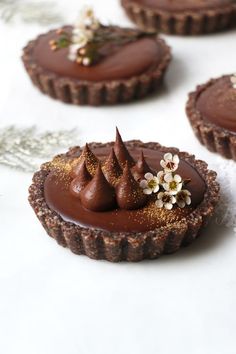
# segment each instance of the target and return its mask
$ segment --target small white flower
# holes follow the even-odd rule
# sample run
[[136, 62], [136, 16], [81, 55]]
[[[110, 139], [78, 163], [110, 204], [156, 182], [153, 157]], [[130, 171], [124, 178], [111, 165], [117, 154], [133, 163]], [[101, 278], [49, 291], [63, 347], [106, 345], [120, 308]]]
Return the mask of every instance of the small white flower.
[[182, 185], [183, 185], [181, 176], [177, 175], [178, 174], [174, 175], [171, 173], [167, 173], [166, 175], [165, 173], [164, 179], [165, 183], [163, 185], [164, 189], [172, 195], [176, 195], [182, 189]]
[[190, 205], [191, 203], [191, 193], [187, 190], [181, 190], [176, 196], [176, 201], [178, 205], [180, 208], [184, 208], [186, 205]]
[[168, 210], [171, 210], [176, 202], [176, 198], [168, 192], [160, 192], [159, 194], [158, 192], [157, 201], [155, 203], [158, 208], [163, 208], [163, 207]]
[[73, 53], [69, 53], [68, 55], [68, 59], [71, 61], [76, 61], [77, 57], [77, 55]]
[[70, 53], [73, 54], [77, 54], [78, 50], [80, 49], [80, 45], [76, 44], [72, 44], [71, 46], [70, 44]]
[[97, 28], [101, 25], [100, 24], [98, 20], [95, 16], [94, 12], [92, 8], [87, 6], [88, 7], [84, 7], [81, 11], [78, 19], [75, 25], [76, 29], [77, 28], [85, 29], [90, 28], [94, 30], [99, 29]]
[[90, 58], [86, 57], [84, 59], [83, 57], [82, 64], [85, 66], [89, 66], [91, 62]]
[[85, 7], [81, 12], [79, 17], [73, 29], [72, 33], [71, 44], [69, 48], [69, 53], [68, 58], [72, 61], [76, 61], [86, 66], [90, 65], [91, 61], [86, 58], [82, 58], [82, 61], [78, 56], [78, 51], [87, 45], [91, 41], [92, 41], [94, 37], [94, 32], [101, 26], [98, 20], [95, 16], [93, 10], [89, 7]]
[[179, 163], [179, 159], [178, 155], [174, 155], [174, 156], [170, 153], [166, 153], [164, 156], [164, 160], [161, 160], [160, 164], [165, 171], [166, 172], [173, 172], [177, 170], [178, 168]]
[[71, 46], [70, 44], [69, 50], [69, 54], [68, 56], [69, 60], [74, 61], [76, 61], [77, 57], [78, 51], [80, 48], [80, 46], [76, 44], [72, 44]]
[[233, 75], [232, 75], [230, 79], [233, 86], [233, 88], [235, 88], [236, 90], [236, 73]]
[[85, 46], [92, 38], [92, 36], [90, 32], [88, 31], [83, 31], [79, 30], [77, 31], [73, 31], [72, 37], [71, 39], [72, 43], [80, 46], [80, 48]]
[[144, 177], [146, 178], [140, 182], [140, 186], [143, 190], [143, 193], [149, 195], [153, 193], [157, 193], [159, 190], [159, 181], [158, 177], [157, 177], [150, 173], [146, 173]]

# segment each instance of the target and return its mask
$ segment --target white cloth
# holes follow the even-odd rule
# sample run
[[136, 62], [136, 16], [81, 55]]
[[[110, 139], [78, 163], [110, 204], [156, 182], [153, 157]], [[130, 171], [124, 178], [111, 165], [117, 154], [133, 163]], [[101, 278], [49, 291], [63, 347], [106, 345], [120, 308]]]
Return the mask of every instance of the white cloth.
[[[236, 268], [236, 238], [232, 227], [228, 229], [212, 222], [199, 239], [191, 246], [174, 255], [155, 261], [136, 264], [112, 264], [76, 256], [59, 246], [47, 236], [27, 202], [27, 191], [32, 175], [0, 167], [0, 352], [6, 354], [111, 354], [132, 353], [167, 354], [171, 353], [208, 354], [235, 354]], [[234, 217], [230, 219], [230, 226], [234, 224], [236, 203], [235, 162], [228, 162], [206, 150], [195, 138], [184, 112], [188, 92], [194, 89], [195, 85], [217, 76], [236, 71], [236, 31], [197, 38], [165, 37], [173, 50], [173, 61], [167, 74], [165, 87], [159, 94], [128, 105], [100, 108], [69, 106], [53, 100], [43, 95], [31, 85], [20, 59], [21, 49], [28, 41], [47, 29], [34, 25], [26, 25], [19, 21], [14, 25], [7, 25], [0, 22], [1, 43], [0, 118], [0, 127], [12, 124], [26, 127], [36, 124], [41, 131], [76, 127], [80, 133], [78, 143], [113, 140], [117, 124], [125, 140], [138, 138], [147, 141], [157, 141], [167, 146], [174, 146], [194, 154], [199, 158], [207, 161], [211, 167], [218, 170], [227, 209]], [[129, 23], [117, 0], [90, 0], [103, 19], [124, 25]], [[68, 0], [59, 2], [67, 21], [74, 21], [78, 7], [84, 2]], [[219, 215], [224, 218], [225, 204]]]

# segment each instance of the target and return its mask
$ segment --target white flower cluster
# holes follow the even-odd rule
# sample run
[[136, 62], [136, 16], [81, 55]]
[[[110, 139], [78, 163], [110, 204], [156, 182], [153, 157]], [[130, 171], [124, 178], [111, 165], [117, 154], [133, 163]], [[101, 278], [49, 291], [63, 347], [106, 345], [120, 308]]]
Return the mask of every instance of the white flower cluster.
[[232, 83], [234, 89], [236, 89], [236, 73], [232, 75], [230, 79], [231, 79], [231, 83]]
[[160, 163], [163, 171], [158, 172], [156, 176], [151, 173], [145, 174], [145, 179], [140, 182], [140, 186], [143, 190], [144, 194], [150, 195], [154, 193], [158, 193], [157, 195], [156, 206], [159, 208], [164, 208], [171, 211], [175, 203], [181, 208], [191, 204], [191, 194], [187, 189], [182, 189], [184, 181], [182, 180], [181, 176], [174, 173], [178, 169], [179, 163], [179, 159], [178, 155], [174, 155], [174, 156], [170, 153], [166, 153]]
[[89, 58], [85, 56], [86, 52], [84, 48], [88, 43], [93, 40], [95, 31], [100, 27], [100, 21], [95, 17], [93, 9], [89, 7], [85, 7], [81, 12], [79, 17], [73, 28], [72, 35], [71, 43], [69, 49], [69, 59], [85, 66], [89, 66], [91, 63]]

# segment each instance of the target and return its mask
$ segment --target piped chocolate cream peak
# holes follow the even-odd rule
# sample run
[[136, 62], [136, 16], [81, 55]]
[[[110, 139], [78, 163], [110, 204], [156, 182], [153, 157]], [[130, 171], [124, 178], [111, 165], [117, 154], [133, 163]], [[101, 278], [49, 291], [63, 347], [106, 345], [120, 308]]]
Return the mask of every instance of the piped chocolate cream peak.
[[130, 156], [129, 152], [124, 143], [119, 132], [118, 128], [116, 128], [116, 140], [114, 146], [114, 150], [118, 161], [121, 167], [125, 167], [127, 160], [130, 166], [134, 166], [135, 164], [135, 162], [131, 155]]
[[80, 172], [80, 169], [83, 163], [86, 162], [86, 166], [88, 170], [91, 175], [94, 175], [99, 162], [97, 158], [94, 154], [89, 147], [90, 146], [86, 143], [80, 156], [78, 159], [78, 161], [72, 171], [72, 176], [76, 177]]
[[119, 182], [116, 188], [116, 196], [118, 205], [121, 209], [132, 210], [138, 209], [143, 207], [146, 203], [147, 201], [147, 197], [143, 192], [138, 183], [134, 178], [131, 172], [128, 161], [126, 163], [125, 168], [124, 168], [122, 177], [121, 177]]
[[132, 173], [135, 179], [138, 180], [143, 179], [146, 173], [153, 173], [153, 170], [150, 168], [145, 159], [143, 151], [141, 151], [141, 154], [137, 162], [133, 168], [132, 169]]
[[79, 197], [80, 193], [92, 179], [92, 177], [88, 171], [87, 166], [86, 168], [86, 163], [84, 160], [81, 165], [77, 175], [72, 181], [70, 185], [70, 193], [75, 196], [78, 197]]
[[94, 176], [88, 185], [81, 191], [80, 195], [80, 199], [83, 206], [84, 207], [89, 210], [99, 212], [111, 210], [115, 208], [116, 204], [115, 190], [109, 183], [106, 179], [102, 171], [100, 163], [97, 168]]
[[112, 148], [110, 153], [104, 164], [103, 168], [103, 172], [107, 180], [110, 184], [115, 185], [117, 184], [117, 181], [122, 174], [122, 170], [120, 166], [116, 156], [113, 148]]

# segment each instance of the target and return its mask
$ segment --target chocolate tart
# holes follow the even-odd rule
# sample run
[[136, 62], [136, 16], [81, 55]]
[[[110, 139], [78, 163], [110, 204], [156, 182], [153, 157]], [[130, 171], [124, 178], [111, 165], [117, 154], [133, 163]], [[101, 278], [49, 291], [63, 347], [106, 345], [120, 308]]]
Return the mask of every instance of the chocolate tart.
[[[185, 152], [181, 152], [174, 148], [166, 148], [155, 142], [145, 143], [137, 140], [124, 143], [118, 138], [115, 143], [91, 143], [83, 148], [77, 147], [72, 148], [65, 154], [57, 156], [51, 161], [42, 165], [40, 171], [36, 172], [33, 178], [33, 182], [29, 189], [29, 201], [36, 215], [48, 234], [61, 245], [70, 249], [73, 253], [87, 256], [94, 259], [105, 259], [112, 262], [127, 261], [140, 261], [144, 259], [155, 259], [162, 255], [175, 252], [182, 246], [187, 246], [195, 240], [212, 215], [219, 198], [219, 186], [216, 180], [216, 173], [207, 169], [206, 163]], [[139, 187], [133, 176], [156, 169], [162, 157], [167, 151], [179, 155], [180, 160], [180, 171], [183, 177], [190, 177], [191, 181], [188, 186], [192, 196], [192, 204], [182, 209], [177, 207], [170, 210], [153, 208], [152, 196], [137, 193]], [[113, 182], [119, 178], [115, 188]], [[146, 198], [150, 198], [147, 205]], [[107, 178], [108, 175], [114, 179]], [[116, 194], [117, 206], [115, 199]]]
[[[64, 48], [59, 51], [52, 51], [48, 43], [58, 39], [58, 30], [53, 30], [28, 43], [23, 52], [23, 62], [33, 84], [43, 93], [61, 101], [77, 105], [91, 105], [95, 106], [104, 105], [110, 105], [127, 102], [141, 98], [158, 89], [160, 85], [171, 58], [170, 49], [162, 39], [152, 34], [142, 33], [138, 30], [134, 30], [115, 26], [106, 27], [102, 26], [113, 35], [121, 35], [127, 38], [126, 43], [121, 45], [116, 43], [106, 48], [106, 55], [97, 63], [89, 67], [85, 67], [72, 62], [68, 58], [68, 48]], [[72, 30], [72, 26], [67, 26], [60, 30], [70, 34]], [[137, 34], [138, 39], [129, 41], [129, 35], [132, 39]]]
[[200, 142], [208, 148], [211, 152], [216, 152], [226, 158], [236, 160], [236, 88], [233, 87], [231, 75], [226, 75], [216, 79], [212, 79], [205, 84], [198, 86], [194, 92], [190, 93], [186, 108], [187, 115], [195, 134]]
[[160, 31], [168, 34], [189, 35], [198, 35], [225, 30], [234, 27], [236, 24], [236, 5], [234, 0], [208, 0], [204, 1], [188, 0], [180, 0], [176, 1], [168, 0], [120, 0], [123, 6], [131, 20], [135, 22], [140, 28], [151, 31]]

